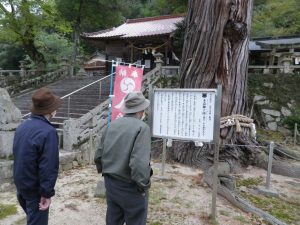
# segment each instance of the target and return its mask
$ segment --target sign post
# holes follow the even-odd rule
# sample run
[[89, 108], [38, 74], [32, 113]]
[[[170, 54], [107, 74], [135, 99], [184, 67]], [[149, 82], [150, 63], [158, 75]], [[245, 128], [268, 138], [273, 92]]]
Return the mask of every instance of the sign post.
[[166, 154], [167, 145], [165, 137], [163, 140], [163, 146], [162, 159], [161, 174], [162, 177], [164, 177], [165, 168]]
[[213, 185], [212, 204], [211, 216], [214, 221], [216, 218], [216, 201], [218, 186], [218, 175], [219, 155], [219, 150], [220, 122], [221, 105], [222, 91], [222, 86], [218, 84], [217, 93], [215, 104], [214, 131], [214, 155], [213, 174]]
[[175, 140], [187, 140], [200, 142], [213, 143], [214, 138], [213, 133], [214, 129], [215, 101], [217, 89], [153, 89], [152, 94], [152, 105], [151, 109], [152, 115], [151, 114], [152, 133], [153, 137], [157, 137]]
[[212, 218], [215, 219], [216, 215], [216, 200], [218, 185], [218, 174], [219, 152], [220, 121], [221, 103], [222, 89], [221, 85], [218, 85], [217, 89], [151, 89], [151, 104], [150, 122], [152, 130], [152, 136], [163, 138], [162, 176], [164, 173], [165, 157], [164, 157], [166, 146], [166, 139], [181, 140], [187, 140], [194, 141], [196, 146], [201, 146], [205, 143], [213, 143], [215, 148], [214, 161], [213, 188], [212, 203]]

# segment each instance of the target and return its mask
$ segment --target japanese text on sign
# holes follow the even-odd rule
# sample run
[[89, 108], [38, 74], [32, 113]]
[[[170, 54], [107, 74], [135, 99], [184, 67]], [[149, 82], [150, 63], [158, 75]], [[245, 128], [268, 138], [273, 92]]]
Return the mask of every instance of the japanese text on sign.
[[214, 120], [214, 112], [216, 91], [213, 89], [155, 89], [153, 96], [153, 124], [152, 128], [153, 136], [177, 139], [204, 141], [209, 142], [213, 140]]

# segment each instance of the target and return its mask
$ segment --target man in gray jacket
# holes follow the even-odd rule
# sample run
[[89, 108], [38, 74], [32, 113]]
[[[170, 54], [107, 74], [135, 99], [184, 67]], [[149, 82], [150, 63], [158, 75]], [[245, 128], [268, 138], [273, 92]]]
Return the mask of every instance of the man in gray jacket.
[[141, 92], [133, 92], [126, 95], [122, 112], [125, 113], [124, 117], [118, 119], [112, 122], [105, 132], [95, 157], [95, 162], [97, 166], [98, 172], [102, 172], [105, 181], [107, 204], [106, 225], [122, 225], [125, 221], [127, 225], [145, 225], [146, 223], [148, 204], [148, 190], [150, 187], [150, 175], [151, 171], [150, 162], [151, 138], [150, 129], [148, 125], [142, 121], [145, 109], [149, 106], [149, 101], [145, 98]]

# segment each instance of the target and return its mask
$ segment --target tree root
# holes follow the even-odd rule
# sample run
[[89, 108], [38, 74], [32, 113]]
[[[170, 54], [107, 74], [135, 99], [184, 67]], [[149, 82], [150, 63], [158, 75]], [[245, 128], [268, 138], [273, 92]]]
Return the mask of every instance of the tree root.
[[[231, 190], [223, 185], [219, 182], [218, 189], [218, 194], [222, 196], [227, 199], [230, 203], [239, 208], [245, 212], [254, 214], [261, 217], [268, 222], [274, 225], [287, 225], [287, 224], [279, 220], [273, 216], [266, 212], [254, 206], [246, 200], [242, 198], [235, 193]], [[204, 181], [212, 188], [212, 187], [213, 179], [212, 181], [213, 173], [213, 167], [212, 167], [206, 172], [204, 177]], [[223, 178], [219, 179], [221, 180], [221, 183], [225, 176], [221, 175]], [[231, 187], [234, 185], [228, 185]]]

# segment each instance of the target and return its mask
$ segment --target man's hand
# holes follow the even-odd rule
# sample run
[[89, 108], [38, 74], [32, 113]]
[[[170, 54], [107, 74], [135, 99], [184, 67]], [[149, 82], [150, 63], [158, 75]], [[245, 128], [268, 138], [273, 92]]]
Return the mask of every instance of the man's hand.
[[49, 198], [41, 197], [39, 205], [39, 210], [40, 210], [44, 211], [42, 210], [47, 210], [49, 207], [51, 203], [51, 198]]

